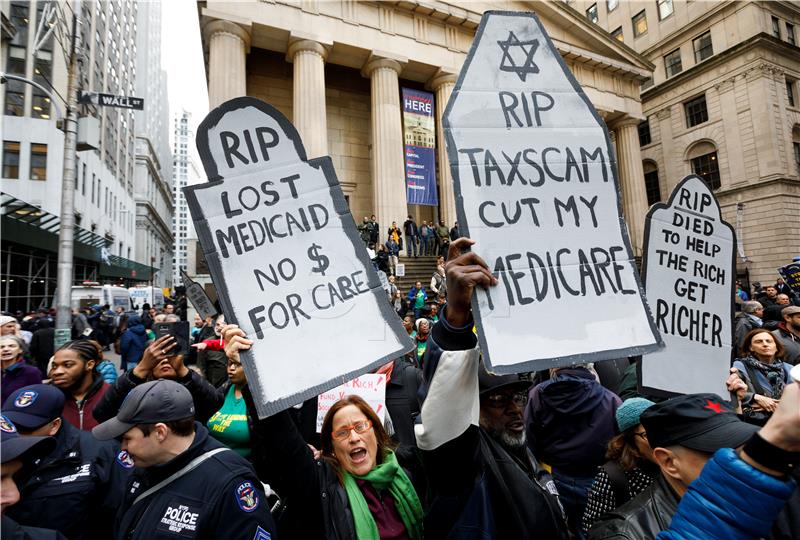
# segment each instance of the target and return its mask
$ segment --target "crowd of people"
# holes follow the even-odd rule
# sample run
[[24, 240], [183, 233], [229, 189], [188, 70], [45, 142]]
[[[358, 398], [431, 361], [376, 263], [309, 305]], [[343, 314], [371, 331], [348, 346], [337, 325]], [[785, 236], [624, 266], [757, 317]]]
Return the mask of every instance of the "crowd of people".
[[[174, 335], [155, 335], [152, 325], [181, 321], [174, 305], [110, 315], [104, 308], [74, 315], [73, 340], [54, 351], [32, 353], [34, 343], [48, 339], [53, 313], [0, 317], [0, 360], [2, 361], [2, 538], [329, 538], [330, 539], [506, 538], [591, 539], [800, 538], [800, 496], [794, 466], [800, 461], [800, 386], [790, 376], [797, 362], [786, 343], [798, 344], [800, 309], [792, 296], [766, 286], [763, 298], [741, 300], [742, 314], [736, 320], [736, 357], [725, 385], [732, 395], [694, 394], [665, 399], [637, 394], [633, 361], [620, 381], [606, 376], [602, 364], [579, 364], [519, 375], [494, 375], [483, 366], [470, 306], [475, 287], [491, 287], [497, 283], [470, 240], [448, 231], [446, 253], [437, 250], [436, 267], [428, 284], [419, 281], [406, 293], [388, 276], [388, 298], [416, 347], [407, 355], [386, 363], [376, 371], [387, 376], [383, 422], [363, 399], [352, 395], [335, 402], [316, 431], [317, 400], [259, 419], [239, 354], [253, 341], [237, 325], [227, 324], [223, 314], [191, 323], [189, 352], [180, 351]], [[420, 227], [389, 228], [389, 242], [424, 245]], [[770, 329], [762, 313], [770, 305], [778, 305], [782, 320]], [[95, 311], [107, 313], [102, 331], [89, 322]], [[119, 369], [104, 356], [112, 348], [121, 356]], [[779, 303], [780, 293], [790, 296], [789, 304]]]

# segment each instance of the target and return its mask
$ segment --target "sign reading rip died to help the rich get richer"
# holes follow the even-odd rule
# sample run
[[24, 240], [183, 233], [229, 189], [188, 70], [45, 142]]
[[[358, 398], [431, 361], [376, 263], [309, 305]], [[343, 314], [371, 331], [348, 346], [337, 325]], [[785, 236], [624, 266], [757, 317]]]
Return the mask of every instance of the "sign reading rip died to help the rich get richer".
[[486, 12], [443, 117], [450, 166], [454, 179], [460, 232], [476, 241], [476, 248], [500, 283], [487, 291], [479, 290], [472, 304], [484, 359], [498, 373], [538, 369], [644, 353], [658, 348], [661, 340], [649, 316], [621, 214], [616, 167], [606, 128], [542, 27], [533, 13]]
[[385, 374], [364, 374], [337, 387], [320, 394], [318, 398], [318, 407], [316, 429], [318, 434], [321, 430], [323, 420], [328, 411], [336, 402], [349, 395], [357, 395], [367, 402], [383, 423], [386, 411], [385, 398], [387, 381]]
[[728, 395], [725, 385], [731, 360], [733, 307], [732, 303], [735, 281], [735, 238], [733, 228], [722, 220], [718, 202], [701, 177], [692, 175], [685, 178], [674, 190], [668, 202], [654, 205], [646, 217], [644, 254], [642, 266], [647, 298], [652, 308], [656, 324], [665, 342], [665, 348], [644, 356], [640, 365], [639, 384], [649, 394], [662, 395], [709, 392], [724, 396]]
[[413, 346], [389, 303], [358, 235], [329, 156], [308, 160], [298, 132], [278, 110], [255, 98], [236, 98], [211, 111], [198, 128], [197, 145], [209, 182], [184, 188], [189, 208], [227, 321], [238, 324], [255, 344], [241, 356], [260, 417], [268, 416], [373, 369], [409, 350]]

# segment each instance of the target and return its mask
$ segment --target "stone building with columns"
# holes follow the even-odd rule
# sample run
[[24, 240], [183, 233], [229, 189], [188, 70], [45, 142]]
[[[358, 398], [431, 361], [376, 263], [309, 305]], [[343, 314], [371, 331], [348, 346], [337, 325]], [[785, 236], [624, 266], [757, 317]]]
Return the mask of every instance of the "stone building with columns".
[[737, 234], [737, 273], [751, 282], [774, 283], [778, 276], [776, 270], [800, 254], [800, 51], [800, 1], [689, 2], [681, 0], [661, 0], [644, 3], [613, 0], [582, 0], [569, 2], [576, 15], [586, 18], [647, 58], [655, 66], [653, 77], [642, 84], [641, 99], [646, 120], [639, 127], [643, 168], [650, 201], [666, 198], [683, 176], [695, 172], [706, 178], [720, 201], [724, 219], [734, 226]]
[[[653, 65], [562, 2], [420, 2], [406, 1], [376, 2], [303, 0], [298, 2], [267, 1], [231, 2], [209, 0], [198, 4], [206, 57], [210, 107], [241, 95], [255, 96], [275, 106], [293, 122], [302, 137], [309, 157], [330, 155], [356, 221], [375, 213], [384, 235], [392, 220], [401, 224], [410, 213], [420, 220], [442, 219], [450, 227], [456, 218], [452, 184], [440, 120], [483, 13], [487, 9], [535, 11], [568, 65], [607, 124], [616, 145], [624, 209], [637, 255], [640, 251], [643, 219], [647, 203], [637, 127], [644, 118], [639, 97], [640, 84], [652, 75]], [[438, 207], [406, 205], [401, 87], [434, 92], [435, 98]]]

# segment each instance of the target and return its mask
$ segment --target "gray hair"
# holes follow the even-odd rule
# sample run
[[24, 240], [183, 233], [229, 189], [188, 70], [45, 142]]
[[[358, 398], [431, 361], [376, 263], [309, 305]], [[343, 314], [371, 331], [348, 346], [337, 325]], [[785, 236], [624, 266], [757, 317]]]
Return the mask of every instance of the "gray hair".
[[21, 354], [27, 357], [29, 349], [27, 344], [24, 339], [19, 336], [11, 334], [0, 336], [0, 341], [9, 340], [15, 341], [21, 350]]
[[742, 310], [744, 313], [751, 314], [760, 309], [764, 309], [761, 303], [757, 301], [748, 301], [743, 303]]

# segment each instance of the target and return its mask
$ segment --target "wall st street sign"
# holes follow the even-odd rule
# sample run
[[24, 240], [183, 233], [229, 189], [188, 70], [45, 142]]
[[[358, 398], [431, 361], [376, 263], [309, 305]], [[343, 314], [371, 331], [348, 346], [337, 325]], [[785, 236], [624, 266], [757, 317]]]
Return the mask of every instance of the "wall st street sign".
[[143, 110], [144, 100], [141, 98], [125, 96], [118, 96], [109, 94], [94, 92], [83, 92], [79, 101], [83, 104], [91, 104], [103, 106], [137, 110]]

